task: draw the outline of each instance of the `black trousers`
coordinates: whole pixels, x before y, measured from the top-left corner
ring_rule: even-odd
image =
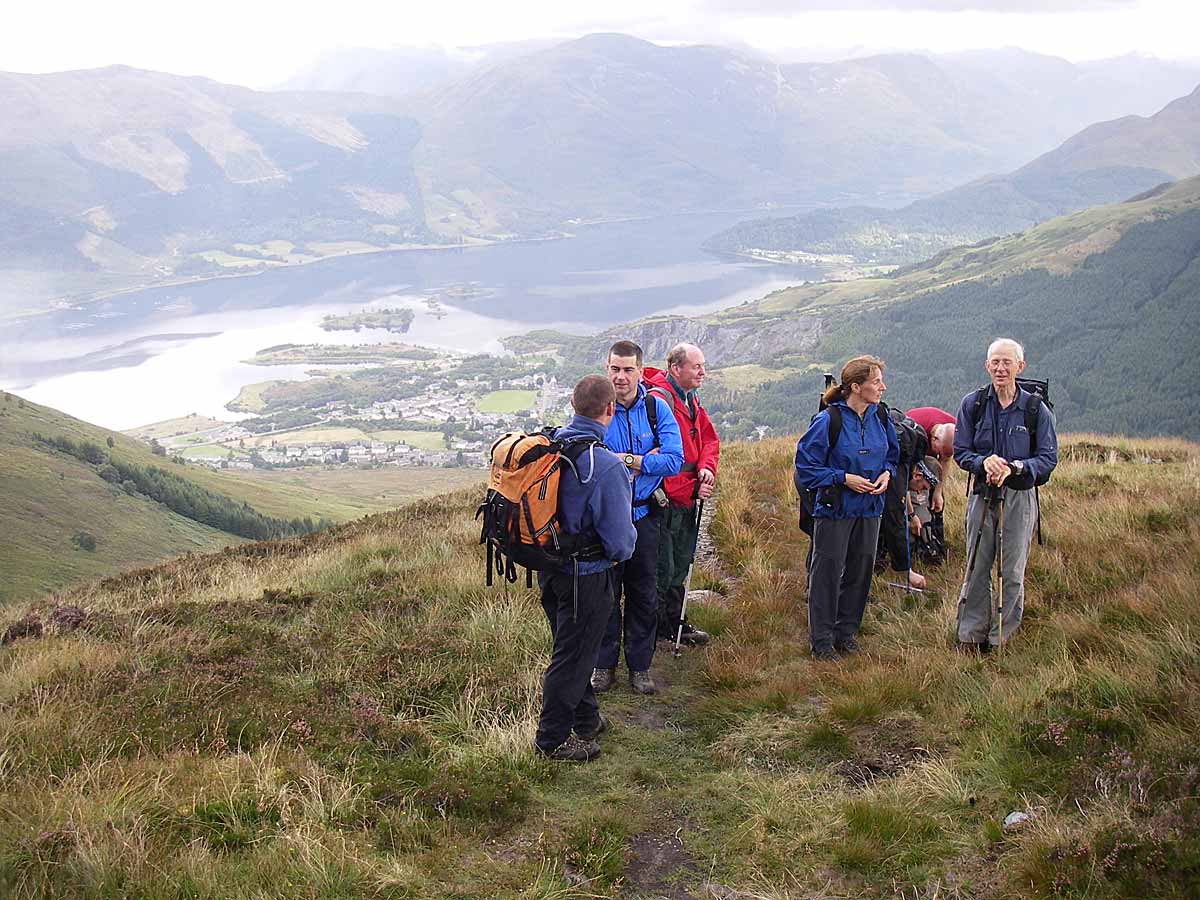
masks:
[[[551,660],[544,673],[542,708],[535,740],[538,747],[546,751],[554,750],[567,739],[574,728],[586,732],[595,730],[599,722],[599,707],[590,680],[601,641],[614,603],[615,567],[602,572],[578,576],[578,602],[576,611],[575,578],[573,574],[539,573],[538,580],[543,608],[547,616],[553,640]]]
[[[699,528],[698,508],[670,505],[661,514],[661,528],[657,577],[658,603],[658,618],[657,635],[659,639],[674,639],[678,631],[684,603],[685,583],[696,552]]]
[[[809,592],[808,604],[810,641],[813,650],[827,649],[856,635],[861,624],[868,598],[880,522],[878,518],[861,518],[841,519],[819,518],[815,520],[808,588]]]
[[[891,567],[895,572],[908,572],[911,567],[911,541],[909,537],[906,497],[908,488],[909,474],[906,466],[898,466],[897,476],[890,481],[885,496],[885,504],[880,526],[879,557],[886,555],[890,559]]]
[[[626,664],[631,672],[648,670],[652,661],[657,631],[657,572],[661,525],[657,514],[653,511],[635,523],[637,537],[633,557],[618,566],[616,596],[596,666],[600,668],[616,668],[623,639]]]

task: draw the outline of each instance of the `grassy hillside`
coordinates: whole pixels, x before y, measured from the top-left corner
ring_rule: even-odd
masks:
[[[865,625],[866,655],[835,666],[811,663],[805,650],[801,541],[795,528],[787,440],[727,447],[712,528],[721,558],[697,580],[716,590],[695,614],[717,636],[709,649],[655,660],[662,693],[637,700],[621,687],[603,699],[613,722],[601,760],[582,768],[537,761],[529,747],[549,639],[540,608],[529,591],[484,588],[471,491],[456,494],[301,539],[236,548],[79,588],[47,604],[0,613],[11,640],[0,651],[0,811],[0,890],[12,897],[662,897],[815,898],[1190,897],[1200,889],[1196,727],[1200,726],[1200,642],[1195,635],[1200,447],[1085,437],[1064,442],[1063,464],[1044,496],[1049,544],[1032,552],[1026,622],[1005,653],[978,659],[953,653],[951,627],[960,554],[931,578],[931,593],[911,602],[878,583]],[[999,823],[1017,808],[1034,814],[1027,828],[1005,833]],[[963,499],[952,484],[950,519],[954,544]]]
[[[34,440],[33,434],[93,442],[113,460],[144,468],[158,466],[203,489],[248,505],[265,516],[280,519],[307,518],[340,522],[479,480],[478,472],[400,470],[308,472],[296,475],[229,472],[173,463],[153,454],[148,445],[6,393],[0,403],[0,520],[0,572],[0,603],[63,587],[78,580],[94,578],[190,552],[203,552],[240,542],[244,539],[183,517],[144,496],[133,495],[100,477],[96,467]],[[94,551],[79,545],[81,532],[92,536],[96,543]]]
[[[104,444],[106,432],[8,394],[0,404],[0,531],[5,537],[0,543],[0,604],[61,587],[82,579],[91,579],[189,552],[203,552],[244,541],[236,536],[193,522],[144,497],[135,497],[98,476],[94,467],[66,454],[50,451],[30,438],[33,431],[83,437]],[[149,450],[125,437],[120,452],[151,454]],[[76,537],[84,532],[95,538],[95,550],[83,549]]]

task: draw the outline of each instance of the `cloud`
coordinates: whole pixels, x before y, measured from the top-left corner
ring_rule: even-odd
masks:
[[[1138,5],[1138,0],[700,0],[698,8],[705,11],[734,13],[746,16],[780,16],[808,12],[888,11],[1020,13],[1099,12],[1109,10],[1132,9]]]

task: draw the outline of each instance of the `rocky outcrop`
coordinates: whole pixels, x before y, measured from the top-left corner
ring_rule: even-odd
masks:
[[[607,331],[602,337],[607,339],[628,338],[642,346],[648,364],[660,364],[672,347],[683,341],[694,343],[702,349],[710,366],[725,366],[764,361],[783,354],[802,353],[815,350],[826,329],[826,321],[818,316],[754,317],[727,320],[711,319],[693,319],[680,316],[647,320]]]

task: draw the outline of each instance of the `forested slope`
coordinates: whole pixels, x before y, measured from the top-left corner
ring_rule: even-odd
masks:
[[[800,371],[806,366],[832,369],[851,355],[866,351],[886,359],[889,399],[898,405],[937,404],[952,409],[966,392],[986,380],[982,367],[985,346],[997,335],[1011,335],[1027,344],[1029,375],[1050,379],[1060,427],[1135,434],[1200,437],[1200,405],[1193,400],[1183,374],[1194,370],[1200,346],[1200,178],[1192,178],[1125,203],[1089,210],[1049,222],[1025,233],[979,246],[960,248],[890,277],[791,289],[714,318],[713,324],[743,325],[758,319],[760,330],[779,331],[804,321],[815,347],[789,357],[752,358],[736,347],[713,346],[710,355],[725,363],[755,362],[792,368],[784,378],[735,396],[712,395],[709,406],[728,423],[758,423],[780,428],[797,428],[808,420],[819,381],[818,373]]]

